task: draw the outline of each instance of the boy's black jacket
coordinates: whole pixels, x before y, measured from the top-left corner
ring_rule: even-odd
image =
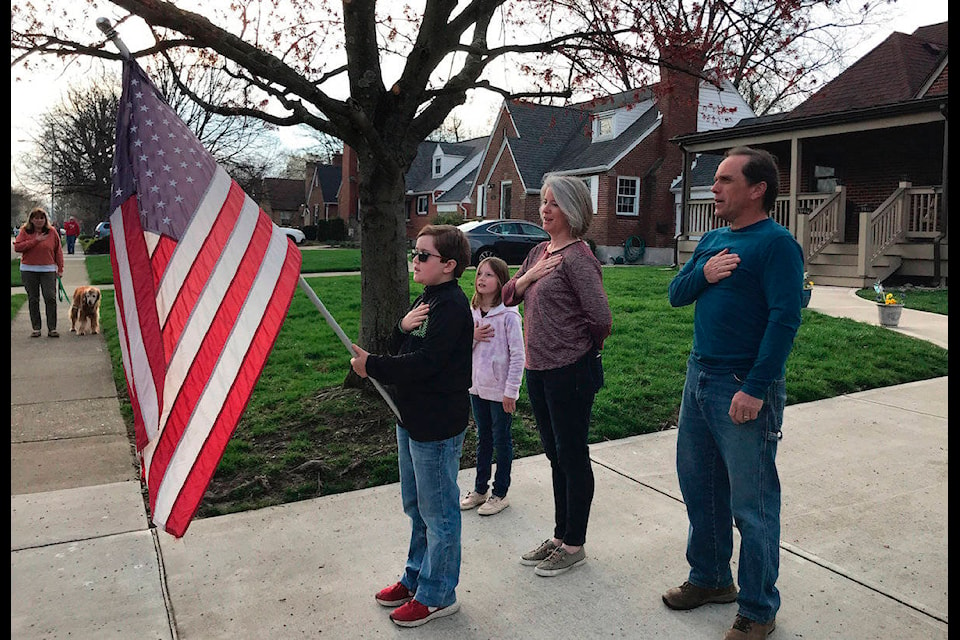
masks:
[[[468,300],[455,279],[438,285],[428,286],[410,307],[412,309],[422,301],[429,305],[428,315],[422,326],[410,333],[401,332],[398,321],[391,338],[390,355],[370,355],[366,366],[368,374],[382,384],[394,386],[393,398],[402,416],[402,425],[416,441],[436,441],[450,438],[464,431],[467,425],[470,408],[468,391],[472,381],[472,356],[473,322]]]

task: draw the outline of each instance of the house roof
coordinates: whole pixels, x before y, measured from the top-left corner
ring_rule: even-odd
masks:
[[[643,134],[655,125],[659,116],[659,109],[649,101],[644,101],[637,107],[645,110],[643,114],[622,133],[614,138],[605,141],[590,143],[576,153],[562,154],[552,166],[550,171],[565,171],[610,166],[627,151],[636,144]]]
[[[451,202],[460,203],[469,197],[472,188],[475,172],[471,172],[465,179],[460,181],[450,189],[444,192],[441,196],[436,199],[436,203],[442,203]]]
[[[317,165],[317,172],[318,178],[323,198],[324,203],[337,202],[337,195],[342,177],[342,167],[339,165]]]
[[[531,103],[520,100],[510,100],[506,106],[519,135],[507,138],[507,144],[511,149],[526,189],[539,190],[544,175],[562,157],[579,155],[590,143],[590,112],[574,107],[558,107]]]
[[[690,185],[692,187],[712,186],[714,181],[717,169],[724,158],[723,154],[711,154],[701,153],[696,155],[693,161],[690,173],[691,180]],[[672,191],[677,191],[682,187],[683,176],[679,175],[673,182],[670,187]]]
[[[792,111],[791,117],[811,116],[908,101],[916,98],[921,88],[938,68],[940,62],[947,54],[947,22],[918,29],[911,35],[895,32],[872,50],[849,67]]]
[[[272,210],[297,211],[305,201],[304,184],[302,180],[279,178],[263,178],[263,185],[264,199],[268,200]]]
[[[433,165],[432,161],[435,150],[439,146],[445,155],[461,156],[465,159],[461,163],[483,152],[488,138],[484,136],[457,143],[451,143],[431,141],[422,142],[418,147],[418,152],[405,177],[406,188],[408,192],[417,193],[431,193],[449,177],[449,172],[437,178],[433,177]]]

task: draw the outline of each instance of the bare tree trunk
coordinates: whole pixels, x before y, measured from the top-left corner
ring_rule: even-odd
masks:
[[[361,255],[361,319],[358,345],[371,353],[385,354],[392,331],[408,308],[410,301],[406,230],[404,210],[404,173],[398,165],[392,162],[380,162],[363,153],[360,161],[358,184],[360,201]],[[359,378],[351,370],[343,384],[348,387],[361,386]]]

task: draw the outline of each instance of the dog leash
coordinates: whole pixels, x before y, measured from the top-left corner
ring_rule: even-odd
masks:
[[[58,274],[57,278],[58,282],[58,300],[60,301],[69,300],[69,298],[63,284],[61,277]]]

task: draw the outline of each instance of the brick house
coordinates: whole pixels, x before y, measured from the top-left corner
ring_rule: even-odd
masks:
[[[459,214],[463,219],[473,216],[473,204],[470,199],[470,191],[487,139],[482,137],[457,143],[426,141],[419,145],[417,156],[405,176],[406,192],[405,202],[407,238],[415,241],[418,232],[442,213]]]
[[[276,225],[285,227],[300,226],[302,209],[305,197],[303,180],[279,178],[262,178],[259,191],[256,195],[256,199],[260,206]]]
[[[315,162],[306,162],[304,185],[306,202],[301,211],[300,222],[302,226],[316,225],[321,222],[339,217],[339,210],[338,193],[340,188],[342,176],[342,154],[335,154],[332,163],[328,165]]]
[[[726,150],[739,144],[765,148],[777,158],[780,171],[780,193],[773,217],[794,233],[802,245],[808,270],[814,282],[860,288],[885,278],[946,280],[948,267],[947,220],[947,188],[948,22],[918,28],[913,34],[894,33],[789,113],[742,120],[728,129],[679,135],[674,140],[682,149],[688,180],[674,183],[681,233],[678,243],[678,262],[688,259],[703,232],[724,224],[713,215],[710,166],[715,167]]]
[[[623,258],[627,239],[646,247],[638,261],[650,264],[673,264],[676,229],[676,210],[670,186],[681,173],[682,153],[670,140],[679,134],[728,127],[753,113],[728,81],[717,85],[662,67],[660,82],[643,88],[564,107],[546,106],[512,99],[503,103],[486,146],[476,180],[470,191],[477,218],[515,218],[539,222],[539,193],[544,178],[551,174],[580,176],[593,193],[595,216],[586,237],[595,243],[597,256],[605,263]]]

